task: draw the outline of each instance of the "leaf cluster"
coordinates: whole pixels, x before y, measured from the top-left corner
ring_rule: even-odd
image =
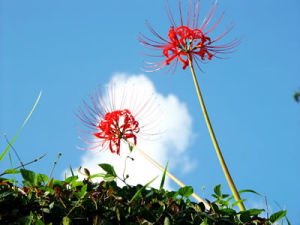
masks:
[[[12,183],[12,180],[0,178],[0,224],[34,224],[38,225],[49,224],[101,224],[105,225],[114,224],[198,224],[203,225],[224,224],[269,224],[284,217],[286,212],[282,211],[272,215],[270,219],[265,219],[258,216],[263,210],[253,209],[240,212],[235,211],[229,203],[230,196],[222,194],[220,185],[215,187],[213,197],[216,199],[210,203],[210,210],[206,210],[203,203],[194,203],[188,199],[193,192],[193,188],[188,186],[181,188],[177,191],[167,191],[162,188],[159,190],[147,187],[151,182],[144,186],[140,185],[119,187],[115,181],[116,174],[112,166],[108,164],[102,164],[98,165],[107,173],[103,174],[90,175],[88,171],[85,171],[86,179],[80,180],[72,171],[72,175],[63,180],[49,179],[46,175],[23,169],[17,170],[7,170],[5,174],[12,173],[21,173],[23,179],[21,188]],[[99,183],[92,182],[92,178],[102,176],[105,180]]]

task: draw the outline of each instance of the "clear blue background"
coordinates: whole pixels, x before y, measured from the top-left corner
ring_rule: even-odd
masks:
[[[59,152],[63,154],[55,170],[55,176],[60,177],[63,170],[71,165],[76,168],[80,163],[80,157],[83,153],[74,148],[79,143],[75,127],[78,122],[73,112],[81,103],[81,98],[86,96],[99,84],[106,84],[114,72],[140,73],[144,60],[152,60],[139,53],[144,50],[137,40],[138,33],[142,32],[151,36],[144,23],[146,18],[161,35],[166,36],[170,25],[164,10],[167,2],[158,0],[146,1],[84,1],[64,0],[40,1],[36,0],[16,1],[0,0],[0,128],[1,136],[5,131],[11,140],[31,108],[40,90],[44,91],[41,100],[36,110],[14,145],[24,162],[29,161],[47,152],[47,158],[29,167],[31,169],[48,174]],[[293,101],[293,93],[300,88],[300,31],[300,4],[299,0],[281,1],[262,0],[244,1],[229,0],[219,3],[218,16],[224,9],[227,13],[215,35],[233,21],[236,28],[228,35],[228,39],[245,36],[237,51],[227,60],[216,60],[202,67],[207,72],[203,74],[197,73],[212,122],[226,160],[239,189],[253,189],[267,196],[273,211],[279,210],[274,201],[288,209],[288,216],[293,224],[300,224],[299,196],[300,184],[299,174],[300,170],[300,104]],[[215,185],[221,183],[225,192],[229,192],[228,188],[209,137],[196,95],[190,73],[178,67],[176,73],[164,75],[160,72],[146,74],[154,83],[159,92],[164,94],[175,93],[180,100],[185,102],[193,118],[193,129],[199,136],[189,147],[190,154],[197,160],[197,169],[179,178],[199,191],[204,184],[207,196],[211,193]],[[201,16],[205,14],[211,4],[210,0],[201,0]],[[7,156],[0,164],[1,171],[9,167],[9,161]],[[177,1],[172,1],[174,16],[178,18]],[[1,153],[7,145],[5,139],[0,137]],[[199,172],[205,174],[203,180],[196,179]]]

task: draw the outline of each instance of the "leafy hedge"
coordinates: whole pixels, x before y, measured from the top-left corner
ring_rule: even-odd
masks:
[[[123,187],[118,187],[115,181],[116,176],[112,167],[106,167],[106,174],[99,174],[91,175],[86,171],[87,177],[82,182],[72,171],[72,176],[68,177],[64,180],[49,180],[47,176],[43,174],[36,174],[32,171],[23,169],[17,170],[6,170],[5,174],[21,173],[23,180],[23,187],[17,187],[15,179],[10,179],[0,178],[0,224],[34,224],[38,225],[49,224],[61,224],[65,225],[72,224],[101,224],[105,225],[114,224],[199,224],[204,225],[209,224],[270,224],[284,217],[287,211],[281,211],[272,215],[269,219],[259,217],[258,216],[264,209],[252,209],[241,212],[234,211],[230,202],[232,196],[221,194],[221,185],[215,186],[213,197],[216,199],[212,202],[208,202],[212,209],[206,211],[203,203],[195,203],[190,201],[189,197],[193,192],[192,187],[188,187],[181,188],[177,191],[167,191],[162,188],[159,190],[152,188],[147,188],[148,184],[144,186],[139,185],[135,186],[126,185]],[[106,180],[99,183],[92,182],[92,178],[101,176]]]

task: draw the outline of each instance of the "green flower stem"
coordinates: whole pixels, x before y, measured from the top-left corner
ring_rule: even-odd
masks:
[[[149,161],[155,166],[163,172],[164,172],[165,168],[164,168],[157,162],[153,159],[147,154],[135,145],[129,141],[127,140],[126,140],[128,143],[129,144],[135,148],[139,153],[143,155],[144,159],[145,158]],[[170,172],[166,171],[166,175],[170,178],[181,187],[185,187],[187,185],[185,185],[173,175]],[[192,197],[199,202],[202,202],[207,210],[210,210],[210,206],[202,199],[196,194],[194,193],[192,193]]]
[[[226,178],[234,197],[237,201],[241,200],[232,178],[226,165],[225,161],[223,157],[220,149],[209,118],[204,102],[199,86],[197,80],[192,62],[189,58],[189,64],[193,77],[194,82],[198,97],[203,113],[209,132],[214,146],[220,163]],[[244,205],[241,201],[238,204],[240,210],[242,211],[246,210]]]

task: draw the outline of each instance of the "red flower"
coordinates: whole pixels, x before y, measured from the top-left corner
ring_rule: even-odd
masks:
[[[232,25],[229,25],[227,29],[220,35],[213,40],[210,36],[211,30],[212,32],[222,19],[224,12],[214,25],[206,31],[206,30],[216,11],[217,7],[217,0],[212,6],[206,16],[201,25],[198,24],[199,18],[199,4],[200,0],[189,0],[186,26],[184,25],[183,20],[181,5],[179,0],[180,26],[177,26],[174,19],[169,6],[167,12],[171,25],[168,35],[166,39],[161,36],[147,23],[146,24],[150,31],[160,40],[158,41],[150,39],[142,34],[140,34],[138,39],[145,47],[162,52],[162,55],[149,55],[156,57],[162,57],[167,58],[162,61],[151,63],[146,67],[151,69],[148,71],[153,71],[158,70],[168,65],[171,65],[167,72],[169,72],[173,66],[175,70],[179,60],[183,65],[184,70],[189,64],[189,60],[197,65],[200,70],[199,62],[204,63],[213,58],[221,58],[218,54],[228,53],[239,44],[240,40],[234,40],[225,44],[217,45],[215,44],[222,38],[232,29]]]
[[[120,154],[120,150],[121,140],[128,140],[133,139],[133,143],[136,144],[137,140],[136,134],[140,132],[139,123],[132,114],[129,109],[122,109],[114,110],[115,106],[111,104],[112,110],[106,105],[102,95],[100,88],[94,96],[90,96],[92,104],[92,106],[88,105],[84,100],[84,109],[79,108],[77,116],[86,126],[93,131],[87,132],[83,132],[82,136],[86,138],[81,138],[84,142],[92,146],[92,147],[86,149],[92,149],[100,147],[109,148],[112,153]]]
[[[89,150],[99,148],[104,149],[108,149],[113,153],[120,154],[121,140],[130,141],[136,145],[137,141],[137,133],[142,137],[148,135],[152,135],[149,131],[154,123],[144,118],[150,116],[151,121],[153,115],[157,117],[159,112],[156,107],[154,109],[152,102],[154,96],[143,93],[143,99],[135,95],[138,94],[138,89],[133,85],[118,85],[112,84],[107,89],[107,96],[104,98],[100,89],[96,89],[95,94],[90,96],[90,104],[83,100],[83,107],[80,107],[76,115],[79,119],[88,129],[87,131],[79,128],[80,134],[80,139],[85,142],[89,147],[80,149]],[[138,120],[143,121],[140,124]]]
[[[139,124],[132,115],[128,109],[118,110],[111,112],[106,113],[105,117],[102,119],[97,127],[100,130],[93,135],[100,139],[103,139],[103,143],[108,142],[109,144],[109,148],[112,153],[120,154],[120,145],[121,139],[125,139],[125,140],[133,138],[135,145],[136,143],[136,134],[140,131]]]

